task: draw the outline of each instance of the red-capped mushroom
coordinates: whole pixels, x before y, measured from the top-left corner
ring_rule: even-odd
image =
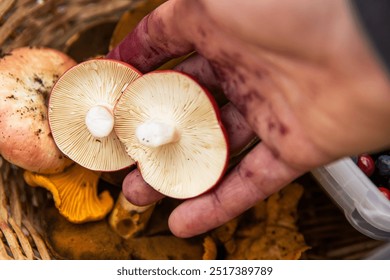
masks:
[[[85,168],[98,171],[113,171],[122,169],[131,165],[133,161],[127,154],[122,143],[118,139],[113,129],[114,119],[112,110],[120,95],[130,83],[140,76],[140,72],[127,64],[109,59],[93,59],[81,63],[69,70],[59,78],[52,91],[49,102],[49,121],[54,139],[59,149],[71,159]]]
[[[0,154],[8,161],[24,169],[34,172],[49,174],[60,172],[73,163],[64,156],[54,143],[47,120],[47,111],[46,102],[52,87],[60,75],[77,63],[66,55],[56,50],[47,48],[36,48],[22,47],[5,54],[0,59]]]
[[[219,110],[211,95],[194,80],[185,74],[170,70],[163,70],[149,73],[142,76],[129,85],[119,99],[114,109],[115,122],[114,129],[118,137],[125,145],[127,153],[136,161],[145,181],[158,191],[170,197],[183,199],[193,197],[205,192],[217,183],[225,171],[229,159],[227,137],[220,121]]]

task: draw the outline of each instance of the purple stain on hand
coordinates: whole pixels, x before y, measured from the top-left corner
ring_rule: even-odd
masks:
[[[207,33],[202,27],[198,27],[198,32],[202,38],[203,38],[207,37]]]
[[[169,36],[165,29],[165,26],[161,18],[152,12],[141,20],[137,27],[124,38],[121,43],[105,56],[111,59],[123,61],[132,65],[143,73],[153,70],[168,61],[169,59],[183,55],[189,52],[192,46],[184,41],[175,41],[176,39]]]
[[[268,124],[268,131],[270,131],[274,130],[276,126],[274,122],[273,121],[269,121]]]
[[[158,64],[161,59],[161,55],[158,54],[162,52],[155,46],[151,46],[148,42],[149,38],[148,29],[148,16],[146,16],[133,31],[126,36],[118,46],[108,53],[106,57],[112,59],[123,61],[132,65],[136,68],[143,72],[146,72],[154,68],[155,65]]]
[[[286,126],[282,123],[280,121],[279,126],[279,131],[281,135],[285,135],[288,134],[289,130],[287,126]]]
[[[252,171],[248,170],[245,172],[245,177],[250,178],[254,176],[254,173]]]

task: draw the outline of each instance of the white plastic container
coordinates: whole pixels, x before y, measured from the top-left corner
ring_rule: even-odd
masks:
[[[360,232],[374,239],[390,241],[390,202],[377,188],[373,183],[359,168],[350,158],[345,158],[325,166],[312,171],[313,175],[343,211],[349,222]]]
[[[371,252],[365,259],[366,260],[390,260],[390,243],[384,243],[386,244],[382,245]]]

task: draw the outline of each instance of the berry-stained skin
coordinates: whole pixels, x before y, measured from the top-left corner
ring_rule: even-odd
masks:
[[[148,72],[169,59],[195,51],[197,55],[176,68],[193,75],[207,87],[220,87],[231,102],[222,109],[222,118],[227,128],[232,149],[239,149],[256,134],[262,140],[222,181],[213,191],[184,202],[170,215],[170,227],[174,234],[183,237],[199,234],[224,223],[280,189],[295,178],[315,167],[328,163],[340,157],[388,147],[390,138],[389,81],[377,57],[357,24],[352,10],[347,1],[312,1],[308,0],[288,1],[262,1],[240,0],[218,1],[189,1],[171,0],[161,6],[141,21],[138,26],[108,57],[128,62],[143,72]],[[140,179],[134,180],[135,172],[128,175],[122,187],[128,199],[137,204],[147,204],[162,197],[156,194],[149,196],[151,191]],[[139,184],[128,184],[135,181]]]

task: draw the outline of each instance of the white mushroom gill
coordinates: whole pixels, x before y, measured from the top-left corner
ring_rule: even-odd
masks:
[[[95,105],[89,109],[86,115],[85,120],[86,125],[89,131],[94,137],[99,138],[107,137],[112,131],[114,126],[114,118],[111,110],[103,105]]]
[[[56,144],[65,155],[80,165],[88,169],[98,171],[116,171],[129,166],[135,162],[128,155],[123,144],[119,140],[113,128],[115,124],[113,108],[126,87],[141,75],[138,71],[129,65],[118,61],[103,59],[91,59],[78,64],[61,76],[51,91],[48,117],[52,134]]]
[[[139,143],[145,146],[154,148],[171,143],[177,142],[180,138],[180,135],[177,129],[173,126],[162,122],[154,121],[149,121],[137,126],[135,134],[137,139]]]
[[[184,199],[194,197],[208,190],[218,182],[225,170],[228,160],[228,145],[224,130],[220,121],[218,110],[209,94],[193,79],[181,73],[169,70],[152,72],[143,75],[130,84],[122,94],[114,108],[115,122],[114,129],[118,138],[124,145],[129,156],[136,161],[143,178],[152,188],[169,197]]]

